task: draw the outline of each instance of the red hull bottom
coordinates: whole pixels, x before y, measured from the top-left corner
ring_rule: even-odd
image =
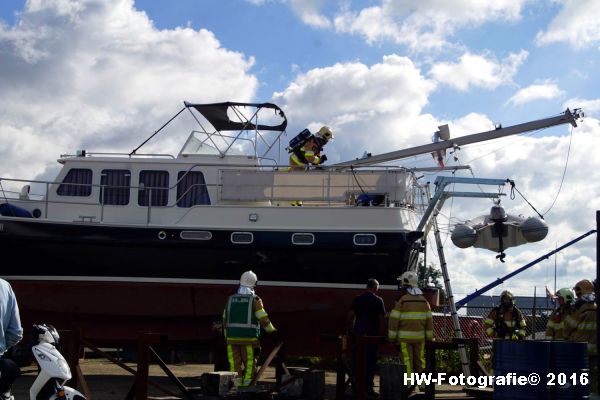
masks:
[[[147,332],[163,333],[167,335],[170,343],[219,343],[221,335],[214,327],[220,321],[224,306],[229,295],[234,293],[237,287],[233,285],[205,285],[181,283],[78,282],[13,280],[11,283],[17,296],[23,325],[26,330],[34,323],[51,323],[59,329],[76,329],[81,331],[83,337],[96,345],[120,347],[136,341],[140,334]],[[262,299],[273,323],[280,331],[285,340],[287,353],[295,355],[334,355],[336,348],[335,342],[325,339],[345,332],[348,313],[353,297],[361,293],[363,289],[307,287],[258,286],[257,293]],[[380,290],[379,294],[383,297],[388,310],[392,309],[397,294],[395,290]]]

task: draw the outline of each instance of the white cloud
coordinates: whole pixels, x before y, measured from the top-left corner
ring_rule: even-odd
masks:
[[[134,9],[133,0],[61,0],[45,1],[37,0],[27,2],[15,26],[0,26],[0,131],[3,137],[0,152],[3,161],[0,176],[13,176],[19,172],[21,178],[33,177],[43,172],[62,153],[71,152],[78,148],[95,146],[94,150],[128,151],[142,141],[181,107],[183,100],[206,102],[228,100],[251,101],[257,87],[257,79],[248,73],[254,59],[223,48],[210,31],[185,28],[157,30],[145,14]],[[169,137],[159,144],[150,142],[148,149],[174,153],[179,149]]]
[[[525,88],[518,90],[507,102],[507,104],[522,105],[522,104],[538,100],[544,100],[553,99],[561,96],[565,93],[554,83],[549,81],[531,85]]]
[[[288,0],[292,9],[301,19],[305,24],[319,28],[327,28],[331,26],[331,21],[319,12],[325,0]]]
[[[288,4],[291,9],[305,24],[318,28],[329,28],[331,25],[331,21],[324,15],[320,11],[325,4],[327,0],[245,0],[248,2],[257,6],[261,6],[269,2],[277,1],[284,4]]]
[[[394,55],[383,57],[382,62],[369,66],[358,62],[339,64],[324,68],[317,68],[300,75],[282,92],[274,94],[274,101],[284,107],[291,121],[298,125],[295,129],[301,129],[305,126],[325,124],[342,131],[342,135],[336,135],[336,148],[343,149],[337,156],[338,160],[360,156],[364,150],[375,151],[384,151],[386,143],[391,139],[395,146],[405,145],[421,131],[427,138],[437,128],[436,122],[429,116],[421,115],[422,109],[427,103],[429,93],[435,89],[435,84],[424,77],[410,59]],[[391,138],[390,131],[391,127],[397,127],[395,134]],[[411,134],[403,134],[401,127]]]
[[[538,32],[536,38],[537,44],[543,45],[560,42],[565,42],[579,49],[600,43],[600,25],[598,22],[598,15],[600,15],[600,2],[596,0],[563,0],[564,6],[560,13],[550,22],[547,30]]]
[[[594,115],[600,111],[600,99],[589,100],[585,99],[578,98],[574,98],[566,101],[563,106],[565,108],[570,108],[571,110],[575,108],[579,108],[583,109],[585,114],[590,116]]]
[[[425,1],[413,0],[406,1],[394,0],[381,0],[380,5],[364,8],[358,11],[350,10],[344,10],[337,15],[334,20],[334,26],[338,32],[356,34],[364,37],[367,42],[372,43],[388,40],[405,45],[416,51],[428,50],[434,48],[439,48],[446,43],[447,38],[460,28],[478,26],[489,21],[517,21],[520,17],[521,9],[526,0],[504,0],[491,2],[472,0],[429,0]]]
[[[331,163],[360,157],[365,150],[377,154],[428,143],[439,124],[449,123],[453,138],[493,129],[495,122],[503,122],[505,126],[522,123],[527,121],[493,121],[485,114],[471,113],[450,121],[442,121],[423,111],[435,86],[407,57],[389,56],[371,66],[356,62],[311,70],[298,76],[283,92],[275,94],[276,102],[284,107],[291,120],[300,125],[290,128],[290,132],[308,126],[313,129],[322,124],[330,124],[334,129],[337,138],[324,149]],[[593,228],[595,210],[600,209],[600,179],[596,160],[600,150],[600,141],[594,140],[600,133],[600,125],[597,119],[585,118],[574,131],[566,176],[554,207],[544,216],[550,227],[549,236],[541,242],[508,249],[505,263],[501,263],[493,252],[481,249],[458,250],[447,238],[445,248],[452,283],[457,299],[518,268]],[[569,125],[541,131],[551,136],[516,136],[463,147],[456,153],[461,164],[470,164],[476,177],[514,179],[519,190],[541,212],[548,210],[558,193],[567,157],[570,129]],[[573,285],[582,276],[593,277],[594,239],[587,239],[563,251],[558,257],[558,287]],[[553,288],[553,262],[544,261],[538,266],[508,281],[491,292],[496,294],[509,287],[518,295],[532,295],[534,285],[541,294],[545,285]],[[458,200],[447,200],[441,214],[452,218],[452,223],[488,213],[492,202],[484,199]],[[517,193],[515,198],[503,197],[502,203],[510,214],[537,215]],[[415,159],[407,159],[397,163],[406,166],[435,164],[430,155]],[[471,185],[453,188],[458,191],[495,192],[497,187]],[[428,260],[437,260],[435,248],[430,248]],[[443,232],[449,232],[448,223],[440,219]],[[438,174],[432,174],[423,179],[433,181]],[[459,176],[471,176],[463,171]],[[503,192],[510,194],[508,186]],[[543,116],[532,116],[532,120]]]
[[[513,53],[500,62],[487,54],[480,55],[468,53],[463,54],[458,63],[447,63],[447,62],[435,64],[428,73],[437,81],[461,91],[467,91],[471,85],[488,89],[494,89],[501,85],[511,83],[512,79],[518,68],[528,56],[528,52],[523,50],[518,53]]]
[[[585,117],[574,129],[565,179],[559,193],[562,176],[569,151],[570,125],[554,128],[554,136],[527,137],[511,137],[478,145],[464,146],[458,154],[462,162],[471,165],[477,177],[514,179],[518,190],[542,213],[546,212],[557,197],[555,205],[544,217],[550,228],[549,236],[541,242],[525,245],[507,250],[506,264],[500,263],[492,252],[481,249],[460,250],[448,242],[445,248],[453,284],[460,290],[467,293],[530,262],[544,254],[595,228],[595,213],[600,207],[600,177],[597,172],[597,155],[600,150],[600,142],[594,139],[600,132],[599,120]],[[593,235],[562,251],[558,257],[558,287],[570,286],[583,277],[592,278],[595,274],[595,241]],[[504,288],[510,288],[520,295],[532,295],[534,284],[539,290],[546,284],[553,286],[553,261],[546,261],[508,281],[491,293],[498,293]],[[485,200],[460,201],[456,199],[453,203],[446,202],[441,214],[453,217],[453,223],[488,213],[492,202]],[[517,193],[513,201],[508,195],[501,200],[508,214],[535,216],[537,215]],[[489,129],[491,121],[471,116],[468,130],[472,133]],[[458,191],[493,192],[493,187],[462,186],[454,189]],[[451,124],[451,129],[465,123],[462,119]],[[482,126],[476,128],[478,118]],[[456,128],[453,132],[464,132]],[[510,192],[509,188],[505,188],[506,194]]]
[[[413,115],[425,105],[428,93],[435,88],[434,83],[421,76],[418,68],[408,58],[395,55],[384,56],[381,63],[368,66],[359,62],[339,63],[329,67],[313,69],[306,73],[299,75],[283,92],[274,94],[276,100],[286,102],[295,116],[321,118],[326,115],[376,112],[404,112]],[[305,98],[311,98],[311,103],[304,102]]]

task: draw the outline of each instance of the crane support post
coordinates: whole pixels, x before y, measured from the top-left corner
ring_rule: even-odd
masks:
[[[433,197],[430,201],[426,210],[419,224],[416,229],[416,231],[423,231],[424,227],[428,224],[430,218],[439,201],[448,196],[449,195],[445,191],[446,186],[453,183],[462,184],[468,184],[487,185],[500,186],[512,181],[508,179],[496,179],[476,178],[472,178],[448,176],[438,176],[435,181],[436,191]],[[472,197],[480,197],[480,195],[478,194]],[[461,197],[468,197],[463,194]]]
[[[506,127],[498,127],[492,130],[445,140],[429,144],[377,155],[362,159],[352,160],[332,165],[332,167],[339,168],[344,168],[352,166],[371,165],[389,161],[397,160],[418,155],[439,151],[460,146],[527,132],[551,127],[568,123],[577,128],[576,121],[584,116],[583,111],[577,108],[572,111],[568,108],[563,112],[556,116],[546,118],[515,125]]]

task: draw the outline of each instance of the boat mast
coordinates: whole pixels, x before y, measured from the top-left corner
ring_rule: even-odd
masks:
[[[366,158],[348,161],[332,165],[334,168],[371,165],[389,161],[397,160],[418,155],[430,153],[450,148],[460,147],[460,146],[494,139],[564,124],[569,123],[577,127],[576,121],[584,116],[583,112],[579,109],[575,109],[571,112],[567,107],[566,111],[556,116],[524,123],[503,128],[499,125],[496,129],[442,141],[378,155]]]

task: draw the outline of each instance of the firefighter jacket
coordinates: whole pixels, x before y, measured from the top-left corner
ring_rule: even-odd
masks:
[[[321,148],[312,140],[308,140],[300,149],[294,150],[290,157],[290,163],[292,167],[304,167],[309,164],[315,165],[319,165],[321,163],[322,159],[320,155]]]
[[[549,317],[546,328],[545,336],[547,340],[565,340],[564,333],[564,327],[565,321],[568,315],[572,313],[573,309],[569,304],[564,304],[553,311]]]
[[[250,294],[235,294],[229,297],[223,315],[223,323],[226,340],[228,344],[254,344],[258,346],[261,326],[269,333],[275,331],[273,324],[269,321],[268,315],[264,308],[262,301],[258,296]]]
[[[426,299],[421,294],[415,295],[408,293],[401,297],[396,303],[394,308],[389,315],[388,339],[393,342],[402,343],[400,342],[415,343],[422,342],[433,339],[433,323],[431,309]]]
[[[565,320],[564,332],[565,338],[572,341],[588,342],[588,354],[591,356],[597,355],[596,331],[597,327],[596,314],[596,304],[593,301],[589,302],[575,302],[574,310]]]
[[[522,340],[526,335],[526,323],[522,313],[516,306],[513,305],[506,309],[500,306],[498,306],[492,309],[484,321],[485,326],[487,327],[486,331],[487,335],[494,338]]]

